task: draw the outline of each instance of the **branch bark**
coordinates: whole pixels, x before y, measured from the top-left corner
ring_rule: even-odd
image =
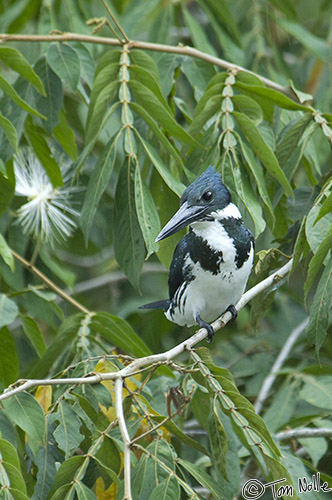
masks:
[[[183,352],[193,347],[206,338],[207,332],[205,328],[201,328],[193,335],[171,349],[162,353],[151,355],[136,359],[120,370],[116,372],[100,373],[84,377],[70,378],[46,379],[42,379],[20,380],[5,390],[0,396],[0,401],[19,393],[37,386],[46,385],[93,384],[98,383],[104,380],[111,380],[124,379],[132,375],[142,368],[156,364],[166,364]],[[239,312],[246,304],[264,290],[277,283],[288,275],[292,267],[293,258],[285,264],[285,265],[265,279],[260,282],[245,293],[235,307]],[[232,318],[231,312],[226,312],[211,324],[215,332],[219,330],[227,324]],[[12,387],[18,383],[18,387]]]
[[[327,437],[332,438],[332,428],[299,428],[278,432],[275,437],[280,440],[286,440],[304,438],[310,438]]]
[[[142,41],[137,40],[123,41],[116,38],[100,37],[89,35],[84,35],[73,33],[60,33],[48,35],[8,34],[0,34],[0,42],[9,42],[13,41],[18,42],[68,42],[75,41],[112,46],[123,46],[124,41],[129,49],[137,49],[170,53],[187,56],[202,60],[226,70],[244,71],[258,77],[263,84],[272,89],[279,91],[294,101],[299,102],[295,94],[291,88],[280,85],[269,79],[238,65],[229,62],[225,60],[203,52],[195,48],[188,46],[179,45],[175,46]]]

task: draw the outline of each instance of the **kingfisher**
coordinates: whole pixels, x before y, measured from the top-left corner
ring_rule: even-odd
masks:
[[[192,326],[196,324],[207,330],[207,340],[211,342],[214,332],[211,322],[223,313],[229,310],[234,321],[237,315],[235,306],[243,294],[253,265],[254,249],[254,240],[252,234],[244,225],[240,211],[232,202],[230,192],[223,183],[221,175],[210,165],[196,180],[185,189],[180,201],[180,208],[164,227],[156,238],[158,242],[189,225],[189,231],[176,246],[170,268],[168,283],[169,289],[169,298],[142,306],[143,309],[163,309],[166,317],[171,321],[181,326]]]

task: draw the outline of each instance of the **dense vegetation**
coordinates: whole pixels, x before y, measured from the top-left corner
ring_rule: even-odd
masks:
[[[3,394],[0,405],[0,498],[11,500],[110,499],[258,498],[267,482],[283,480],[274,487],[277,497],[325,500],[332,485],[331,466],[332,352],[330,314],[332,289],[332,194],[331,155],[332,133],[331,2],[302,0],[200,0],[194,1],[120,0],[4,0],[0,5],[0,90],[0,262],[1,284],[0,319],[0,384]],[[175,213],[185,187],[211,163],[220,171],[256,240],[256,256],[245,307],[241,308],[237,321],[218,331],[211,346],[192,337],[186,348],[177,346],[195,331],[168,322],[161,311],[138,311],[138,305],[167,297],[167,271],[179,233],[158,244],[154,240],[163,224]],[[263,499],[271,498],[273,488],[267,487]],[[261,294],[252,286],[264,282]],[[318,487],[309,487],[314,473]],[[275,280],[263,281],[276,271]]]

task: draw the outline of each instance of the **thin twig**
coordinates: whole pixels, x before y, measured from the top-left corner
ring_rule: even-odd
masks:
[[[280,440],[285,440],[303,438],[310,438],[327,437],[332,438],[332,428],[299,428],[278,432],[275,437]]]
[[[271,80],[245,68],[201,51],[189,46],[184,46],[180,44],[176,46],[160,44],[148,42],[131,40],[128,44],[128,49],[138,49],[152,51],[171,53],[196,58],[210,63],[216,66],[227,70],[244,71],[257,77],[265,85],[284,94],[295,102],[299,102],[291,88],[282,86]],[[90,35],[84,35],[73,33],[62,33],[54,35],[36,35],[14,34],[0,34],[0,43],[13,41],[20,42],[50,42],[54,41],[61,42],[66,42],[75,41],[113,46],[123,46],[122,42],[116,38],[98,37]]]
[[[133,361],[120,370],[115,372],[93,374],[89,376],[78,378],[38,379],[34,379],[23,381],[18,381],[21,385],[12,389],[8,388],[0,396],[0,401],[30,388],[43,385],[86,384],[93,384],[101,382],[103,380],[115,380],[119,378],[124,379],[146,366],[157,364],[167,364],[173,359],[182,353],[191,348],[206,338],[207,332],[205,328],[201,328],[193,335],[184,341],[169,350],[165,352],[138,358]],[[253,287],[244,294],[236,306],[237,311],[243,308],[246,304],[260,293],[282,279],[288,274],[292,267],[293,258],[288,263],[271,275]],[[211,324],[215,332],[225,326],[232,318],[231,312],[227,312]]]
[[[264,403],[275,380],[279,371],[283,364],[286,360],[290,353],[293,346],[301,334],[307,326],[310,319],[307,317],[291,332],[287,340],[276,359],[270,371],[269,375],[265,379],[254,405],[256,413],[260,413]]]
[[[17,260],[25,267],[39,278],[52,290],[58,295],[71,304],[77,309],[87,314],[93,314],[93,312],[86,308],[72,297],[69,295],[59,287],[50,279],[35,266],[24,258],[22,256],[12,249],[11,248],[11,252],[15,259]]]
[[[107,12],[111,18],[113,22],[119,31],[122,35],[124,39],[123,43],[127,43],[129,42],[129,38],[127,36],[125,32],[119,23],[116,18],[113,14],[111,10],[107,4],[105,0],[102,0],[102,2]]]
[[[123,407],[123,398],[122,394],[123,384],[123,378],[118,377],[115,384],[115,392],[116,412],[122,439],[124,447],[124,489],[124,500],[132,500],[131,489],[131,477],[130,473],[131,467],[131,459],[130,439],[127,428],[124,416]]]

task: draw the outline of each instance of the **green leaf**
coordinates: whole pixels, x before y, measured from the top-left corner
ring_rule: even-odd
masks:
[[[332,223],[328,229],[325,237],[322,241],[317,251],[314,255],[310,261],[308,272],[304,287],[305,297],[307,297],[309,291],[312,285],[317,274],[320,270],[328,253],[332,247]]]
[[[11,162],[5,165],[0,158],[0,214],[5,210],[10,202],[14,195],[15,189],[15,177],[13,169],[13,163]]]
[[[276,156],[280,165],[285,165],[287,161],[295,149],[303,135],[305,130],[312,119],[312,114],[308,112],[304,114],[304,115],[289,123],[285,126],[281,133],[281,137],[277,145],[276,152]]]
[[[215,50],[209,41],[205,31],[201,26],[199,22],[196,20],[185,6],[183,6],[182,10],[184,17],[186,26],[189,28],[193,42],[194,46],[198,49],[202,51],[215,56],[217,55]]]
[[[195,137],[200,133],[203,126],[216,112],[221,110],[222,98],[222,90],[219,85],[215,85],[215,86],[207,90],[198,103],[195,109],[192,122],[188,130],[191,135]],[[216,94],[215,87],[219,89],[221,94]]]
[[[28,438],[28,442],[35,456],[37,456],[38,448],[45,445],[45,416],[42,407],[34,397],[25,392],[22,392],[5,399],[2,403],[9,418],[27,434]]]
[[[97,498],[90,488],[87,487],[84,483],[80,482],[75,482],[75,492],[76,490],[78,500],[97,500]]]
[[[321,408],[332,410],[332,376],[328,375],[314,376],[310,376],[305,373],[304,383],[299,393],[299,397],[310,404],[315,406]]]
[[[130,51],[130,73],[132,70],[134,64],[138,67],[143,68],[147,71],[156,82],[160,83],[160,78],[158,68],[153,58],[148,54],[139,49]]]
[[[26,484],[22,474],[19,459],[15,447],[9,442],[0,438],[1,473],[1,477],[2,489],[3,492],[3,487],[8,488],[8,491],[13,492],[13,498],[18,499],[23,499],[27,498],[26,494],[27,492],[26,488]]]
[[[116,102],[109,106],[116,97],[120,83],[116,80],[109,83],[97,94],[95,102],[90,103],[86,127],[86,143],[90,143],[100,132],[109,118],[119,106],[120,102]]]
[[[219,483],[212,477],[201,467],[180,458],[178,458],[177,463],[182,467],[200,484],[209,491],[212,496],[217,499],[222,499],[224,498],[222,490]]]
[[[64,100],[62,82],[56,74],[48,64],[45,55],[37,61],[34,69],[40,78],[44,86],[46,93],[46,98],[35,92],[35,101],[38,111],[47,119],[43,126],[50,134],[59,122],[59,115],[63,105],[63,98]]]
[[[135,174],[135,194],[136,210],[141,229],[147,250],[147,258],[158,249],[158,244],[154,241],[160,230],[160,223],[155,204],[150,191],[143,180],[138,165],[136,165]]]
[[[150,495],[149,494],[148,500],[180,500],[180,487],[176,477],[170,474],[167,478],[160,482],[160,484],[154,488]]]
[[[150,355],[151,351],[126,321],[118,317],[105,312],[99,312],[94,315],[90,324],[90,328],[99,333],[112,344],[114,344],[122,350],[134,356],[140,357]]]
[[[157,122],[176,138],[192,146],[199,146],[199,143],[184,130],[176,121],[169,110],[165,109],[163,105],[160,102],[157,96],[147,87],[138,81],[132,80],[130,83],[130,88],[133,92],[137,103],[143,107],[154,117]]]
[[[7,297],[5,294],[0,294],[0,329],[4,326],[10,325],[16,318],[18,314],[18,308],[15,302]]]
[[[281,386],[273,396],[272,403],[268,406],[267,410],[264,414],[264,420],[271,432],[275,432],[283,427],[288,423],[292,416],[298,403],[299,386],[300,382],[298,379],[291,379],[287,378],[283,385]]]
[[[310,318],[307,330],[307,336],[310,343],[315,345],[315,350],[317,358],[319,358],[319,352],[325,340],[329,323],[329,313],[331,305],[332,287],[332,256],[330,255],[328,262],[327,262],[316,290],[312,305],[310,311]]]
[[[56,414],[53,414],[52,418],[58,422],[58,425],[53,433],[54,437],[58,444],[59,448],[65,452],[66,459],[69,457],[71,452],[78,449],[80,444],[85,437],[80,433],[81,421],[67,400],[60,400]]]
[[[257,162],[255,157],[252,151],[247,144],[242,141],[240,137],[237,137],[238,141],[242,150],[243,155],[246,161],[246,165],[252,174],[255,180],[259,194],[268,212],[270,217],[273,225],[275,219],[272,205],[267,189],[265,181],[263,169],[261,165]]]
[[[316,218],[315,223],[316,223],[323,217],[329,213],[332,212],[332,191],[324,201],[321,206],[318,214]]]
[[[26,101],[22,99],[11,84],[0,74],[0,87],[3,91],[12,101],[25,111],[26,111],[41,118],[45,118],[44,114],[43,114],[30,106]]]
[[[212,65],[205,61],[196,58],[190,57],[185,57],[181,62],[180,68],[182,73],[183,73],[191,86],[195,96],[197,102],[203,93],[206,89],[212,77],[216,75],[215,69]]]
[[[207,0],[207,3],[213,10],[219,22],[221,21],[224,25],[227,30],[232,34],[232,37],[237,44],[241,46],[241,36],[235,19],[234,18],[234,14],[229,7],[229,3],[225,0]]]
[[[14,71],[18,73],[32,84],[41,95],[45,95],[45,91],[42,82],[29,63],[19,51],[12,47],[2,46],[4,47],[0,47],[0,60]]]
[[[5,239],[1,233],[0,236],[0,254],[5,263],[8,265],[12,272],[13,272],[15,267],[14,258],[8,245]]]
[[[121,458],[119,450],[113,439],[109,436],[106,435],[103,440],[102,444],[94,457],[102,471],[105,471],[112,481],[119,482],[118,474],[121,468]]]
[[[311,52],[320,59],[327,61],[331,61],[331,48],[326,40],[317,36],[313,34],[302,25],[296,22],[286,18],[280,17],[277,21],[285,30],[292,35]]]
[[[180,182],[176,179],[172,175],[169,170],[163,162],[156,150],[153,148],[149,142],[145,141],[141,135],[140,136],[136,130],[136,133],[140,140],[145,150],[151,161],[160,175],[171,190],[180,197],[185,189],[185,185]]]
[[[262,109],[256,101],[251,98],[247,96],[241,95],[235,95],[231,98],[236,110],[239,111],[247,116],[252,119],[255,125],[259,125],[263,118],[263,114]]]
[[[228,449],[228,438],[221,420],[220,421],[218,407],[219,406],[218,401],[214,397],[212,410],[210,413],[208,424],[208,432],[210,444],[214,461],[218,470],[225,480],[227,479],[226,464],[226,456]]]
[[[328,449],[327,441],[325,438],[313,437],[312,438],[308,437],[309,438],[298,438],[298,440],[312,460],[313,466],[317,468],[319,460],[324,456]]]
[[[92,89],[95,70],[96,63],[93,54],[93,49],[90,44],[85,44],[82,42],[71,42],[70,46],[75,50],[78,56],[80,61],[81,71],[81,79],[87,83],[90,89]]]
[[[295,269],[306,247],[309,248],[306,238],[305,231],[306,219],[308,218],[305,216],[302,220],[300,228],[295,242],[293,256],[294,254],[293,260],[294,258],[293,264],[292,271]]]
[[[54,72],[63,80],[67,82],[73,91],[75,91],[79,82],[81,66],[79,58],[75,50],[70,46],[64,43],[54,42],[49,45],[47,56],[47,61]]]
[[[30,500],[39,500],[47,497],[47,495],[53,483],[56,473],[56,457],[54,451],[55,444],[51,430],[50,425],[47,425],[46,430],[45,447],[40,447],[37,455],[35,464],[38,469],[35,487],[34,488],[34,492]]]
[[[163,95],[160,84],[159,76],[158,74],[158,78],[153,77],[145,68],[138,66],[134,66],[130,65],[130,75],[129,88],[132,82],[139,82],[149,89],[154,95],[158,100],[161,105],[162,105],[166,112],[171,113],[171,109],[170,109],[169,105]]]
[[[28,375],[32,378],[41,378],[46,376],[46,374],[50,373],[53,363],[64,353],[68,346],[73,349],[74,345],[74,341],[77,337],[77,334],[82,322],[86,320],[86,315],[83,313],[79,313],[72,316],[69,316],[61,325],[52,343],[48,346],[46,351],[40,360],[34,362],[34,365]]]
[[[17,379],[18,375],[18,359],[15,342],[8,328],[2,327],[0,330],[0,383],[5,387],[7,387]]]
[[[235,112],[233,113],[243,132],[251,144],[254,151],[266,168],[278,181],[283,187],[289,196],[293,196],[293,191],[284,173],[280,167],[276,158],[272,150],[271,150],[252,120],[242,113]]]
[[[88,465],[89,461],[83,456],[73,456],[66,460],[62,463],[57,471],[55,478],[50,491],[46,499],[49,500],[54,497],[55,492],[60,492],[60,488],[66,486],[69,490],[70,484],[74,479],[78,482],[82,478]],[[63,496],[58,496],[59,500],[65,498],[65,495],[61,492]]]
[[[298,110],[308,112],[308,107],[305,106],[294,101],[288,97],[284,94],[276,90],[259,85],[249,85],[237,79],[235,85],[238,89],[244,90],[248,93],[252,94],[268,99],[279,107],[295,111]]]
[[[236,189],[239,196],[249,213],[254,223],[255,227],[255,231],[256,237],[263,232],[266,226],[265,220],[262,215],[262,209],[252,189],[248,180],[245,175],[241,173],[240,167],[235,167],[232,172],[236,185]]]
[[[61,170],[52,153],[50,149],[39,128],[35,127],[31,119],[28,117],[25,123],[25,127],[29,141],[36,154],[49,178],[51,182],[54,187],[58,187],[63,186],[63,181],[62,177]]]
[[[0,112],[0,125],[3,129],[13,150],[13,151],[17,152],[18,144],[18,139],[16,129],[12,123],[4,116]]]
[[[173,157],[176,160],[177,164],[183,168],[183,162],[181,157],[174,146],[172,144],[167,137],[163,134],[158,125],[147,111],[141,106],[134,102],[130,102],[130,108],[134,110],[147,124],[153,133],[156,137],[162,144],[165,148]],[[140,136],[136,128],[135,133],[140,137]]]
[[[173,420],[170,420],[162,425],[174,436],[187,446],[197,450],[202,453],[206,454],[207,450],[200,442],[193,439],[184,432],[175,424]],[[155,422],[159,423],[163,421],[166,417],[163,415],[156,415],[152,414],[151,417]],[[153,409],[151,413],[154,413]]]
[[[116,193],[116,216],[114,220],[114,245],[115,257],[123,270],[134,287],[138,289],[139,285],[139,278],[145,255],[145,248],[143,236],[141,231],[136,212],[134,182],[134,174],[131,162],[129,165],[123,165],[118,182]]]
[[[30,341],[38,355],[40,358],[45,353],[46,349],[45,343],[39,328],[36,322],[30,317],[21,315],[22,326],[25,334]]]
[[[90,177],[80,216],[80,225],[83,231],[87,243],[90,231],[101,197],[105,190],[109,182],[110,177],[112,173],[115,161],[116,153],[116,145],[121,133],[118,133],[116,137],[111,138],[105,147],[103,153],[99,158]]]
[[[330,227],[332,223],[332,213],[330,213],[321,218],[317,221],[318,216],[320,211],[320,208],[316,203],[311,209],[307,217],[305,229],[306,235],[307,240],[314,255],[320,247],[322,242],[329,233]]]
[[[53,130],[54,135],[60,144],[63,149],[73,161],[77,161],[77,149],[74,132],[68,125],[66,121],[65,113],[62,110],[59,115],[59,122],[57,126]]]

